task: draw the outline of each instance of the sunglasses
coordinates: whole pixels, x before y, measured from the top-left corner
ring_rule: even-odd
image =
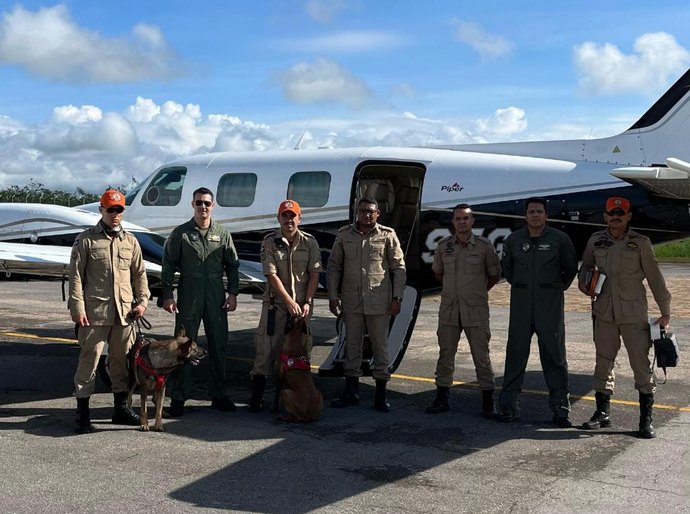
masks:
[[[609,216],[625,216],[626,212],[622,209],[614,209],[610,211],[606,211]]]
[[[203,206],[210,207],[211,207],[213,203],[212,201],[207,201],[197,200],[194,202],[197,207]]]
[[[120,206],[114,206],[106,209],[106,212],[110,214],[117,213],[117,214],[121,214],[125,211],[124,207]]]

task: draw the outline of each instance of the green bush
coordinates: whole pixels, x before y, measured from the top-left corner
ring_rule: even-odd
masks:
[[[670,262],[690,262],[690,239],[684,239],[684,240],[668,243],[666,243],[655,246],[655,253],[659,261]]]

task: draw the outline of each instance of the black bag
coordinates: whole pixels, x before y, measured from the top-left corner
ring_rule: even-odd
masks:
[[[653,340],[656,361],[658,367],[663,369],[666,376],[666,367],[677,367],[680,358],[679,355],[678,345],[674,334],[661,329],[661,338]]]

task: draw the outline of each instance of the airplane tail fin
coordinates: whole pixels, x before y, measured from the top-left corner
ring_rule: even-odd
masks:
[[[647,166],[664,163],[670,156],[690,163],[690,73],[689,69],[669,89],[638,121],[625,131],[614,136],[597,139],[542,141],[457,145],[440,147],[448,149],[496,154],[516,155],[577,161],[603,162],[623,166]]]

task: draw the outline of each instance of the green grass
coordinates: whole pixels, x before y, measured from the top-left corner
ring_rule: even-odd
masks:
[[[655,253],[658,261],[663,262],[690,262],[690,239],[686,239],[684,240],[662,244],[655,246]]]

